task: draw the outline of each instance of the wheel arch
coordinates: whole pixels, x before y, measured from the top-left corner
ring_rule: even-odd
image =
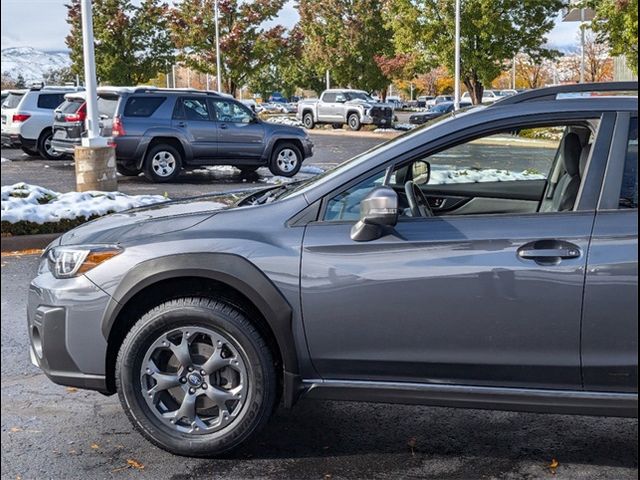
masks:
[[[125,276],[118,286],[108,307],[102,323],[102,332],[107,341],[107,352],[105,360],[106,383],[109,391],[115,391],[115,361],[121,344],[129,330],[144,312],[164,301],[182,296],[208,295],[219,297],[246,312],[258,329],[265,337],[280,365],[283,397],[287,406],[293,405],[298,397],[301,383],[299,377],[298,362],[292,326],[292,308],[273,283],[251,262],[234,254],[192,253],[167,256],[140,263]]]
[[[292,143],[299,149],[304,161],[304,148],[301,139],[296,137],[286,136],[275,136],[271,138],[268,146],[265,150],[263,159],[267,162],[270,160],[273,152],[279,144],[284,143]]]
[[[167,144],[176,148],[182,157],[183,165],[189,163],[192,158],[192,151],[191,146],[180,137],[174,135],[163,133],[158,133],[160,134],[145,135],[144,140],[139,146],[136,155],[136,168],[141,169],[143,168],[144,161],[149,150],[151,148],[159,144]]]

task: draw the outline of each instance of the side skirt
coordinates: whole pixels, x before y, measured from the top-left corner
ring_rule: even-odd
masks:
[[[627,417],[638,417],[638,395],[634,393],[622,393],[578,391],[488,387],[407,383],[331,380],[307,380],[303,382],[305,388],[302,398],[426,405],[432,406],[548,413]]]

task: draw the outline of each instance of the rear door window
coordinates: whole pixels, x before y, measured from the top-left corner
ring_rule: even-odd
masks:
[[[64,102],[64,93],[54,94],[45,94],[43,93],[38,96],[37,104],[37,108],[54,110]]]
[[[631,119],[624,170],[619,204],[619,208],[623,209],[630,208],[638,208],[638,118],[636,117]]]
[[[174,119],[193,121],[209,121],[210,117],[209,110],[206,98],[185,98],[187,97],[178,100],[174,113]]]
[[[3,108],[7,108],[12,109],[17,107],[24,95],[23,93],[9,93],[8,97],[5,100],[2,105]]]
[[[127,100],[124,111],[124,116],[131,117],[149,117],[155,112],[166,99],[166,97],[145,96],[145,97],[140,96],[136,97],[132,97]]]

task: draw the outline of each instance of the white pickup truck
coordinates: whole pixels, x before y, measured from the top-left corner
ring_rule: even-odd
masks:
[[[307,129],[311,129],[317,124],[330,124],[339,129],[346,123],[351,130],[358,131],[363,124],[372,124],[383,127],[390,127],[393,122],[393,106],[389,104],[376,102],[367,92],[348,89],[330,89],[324,91],[319,100],[303,100],[298,103],[297,117]]]

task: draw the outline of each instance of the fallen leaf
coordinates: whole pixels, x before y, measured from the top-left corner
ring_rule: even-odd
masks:
[[[90,447],[92,449],[98,449],[101,447],[98,444],[94,443],[92,443]]]
[[[17,432],[21,432],[22,430],[21,428],[17,427],[11,427],[10,430],[10,432],[16,433]]]
[[[408,440],[407,445],[411,450],[412,455],[415,455],[415,449],[417,442],[416,438],[414,437],[412,437]]]
[[[549,463],[549,468],[552,474],[555,474],[558,467],[560,465],[557,459],[553,458],[550,464]]]
[[[68,393],[75,393],[79,390],[77,388],[73,387],[66,387],[67,394]]]
[[[134,459],[127,459],[127,463],[129,467],[141,470],[144,469],[144,465],[136,460]]]

